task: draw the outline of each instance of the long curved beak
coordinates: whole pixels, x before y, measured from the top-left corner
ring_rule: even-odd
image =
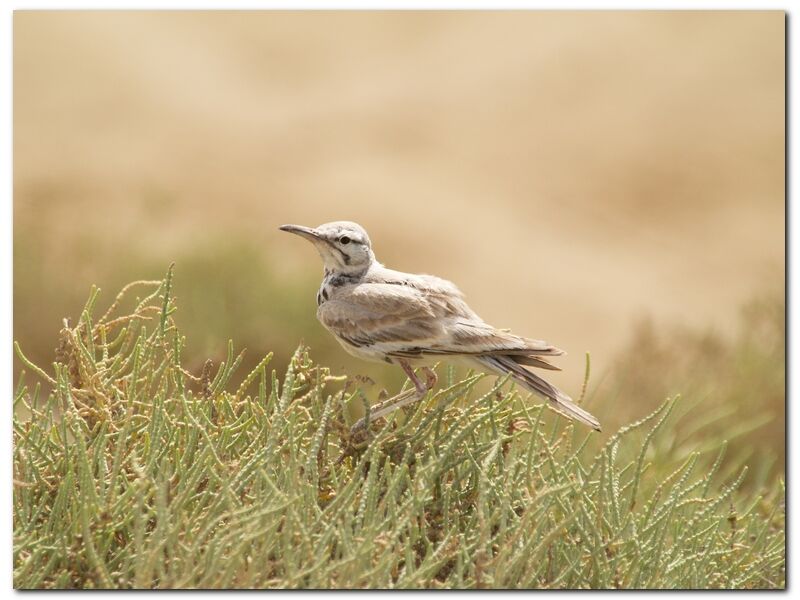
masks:
[[[280,230],[296,234],[313,242],[320,241],[320,236],[316,229],[299,225],[287,224],[279,227]]]

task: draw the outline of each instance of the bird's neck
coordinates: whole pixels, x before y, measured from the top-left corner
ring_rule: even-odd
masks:
[[[325,280],[330,279],[359,280],[372,271],[378,269],[382,269],[384,266],[372,257],[369,261],[356,265],[345,265],[334,262],[329,262],[324,265],[324,273],[323,277]]]
[[[363,278],[363,277],[367,270],[366,269],[359,271],[325,271],[322,284],[337,287],[350,283],[354,283]]]

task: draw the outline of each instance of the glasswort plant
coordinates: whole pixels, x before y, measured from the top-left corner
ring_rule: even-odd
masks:
[[[55,362],[49,371],[31,363],[17,345],[15,350],[37,382],[21,377],[14,398],[14,584],[16,588],[776,588],[785,587],[784,487],[778,479],[759,497],[738,491],[747,467],[726,478],[717,473],[727,444],[717,439],[714,452],[653,453],[655,441],[669,435],[673,397],[644,419],[619,430],[596,452],[588,446],[589,434],[549,414],[501,378],[487,393],[477,392],[478,374],[458,381],[450,369],[445,384],[403,415],[393,414],[354,436],[344,408],[361,397],[351,382],[314,363],[307,348],[297,349],[283,378],[268,370],[270,354],[234,389],[229,383],[242,358],[229,341],[227,358],[215,368],[209,360],[197,376],[185,370],[180,359],[187,342],[176,327],[171,268],[162,281],[139,281],[126,286],[103,315],[95,318],[99,290],[94,289],[76,324],[64,322]],[[147,290],[127,314],[117,315],[134,290]]]

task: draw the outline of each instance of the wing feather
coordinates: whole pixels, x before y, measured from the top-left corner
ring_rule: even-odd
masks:
[[[324,326],[337,336],[357,346],[365,346],[383,343],[410,345],[436,339],[442,335],[442,325],[434,308],[426,299],[424,294],[414,288],[380,283],[368,283],[341,288],[335,296],[318,308],[318,318]]]
[[[543,341],[521,337],[495,328],[482,321],[468,306],[460,294],[453,294],[451,289],[442,283],[450,283],[440,279],[440,284],[427,287],[416,281],[411,285],[392,283],[361,283],[339,289],[334,297],[319,307],[318,317],[322,324],[336,336],[357,347],[371,346],[380,347],[387,355],[409,358],[442,355],[480,355],[511,354],[519,356],[518,362],[548,368],[557,368],[543,360],[529,357],[562,355],[563,351]]]

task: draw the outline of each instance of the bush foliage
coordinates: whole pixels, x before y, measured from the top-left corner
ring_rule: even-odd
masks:
[[[785,586],[784,489],[781,479],[773,479],[762,492],[741,489],[747,466],[722,467],[727,442],[707,439],[695,450],[673,442],[674,406],[687,402],[673,397],[647,417],[596,443],[593,434],[557,417],[501,379],[485,394],[475,389],[480,373],[459,380],[448,369],[438,390],[412,408],[377,421],[367,433],[350,435],[349,406],[368,402],[357,385],[312,362],[308,348],[297,349],[282,380],[269,367],[269,354],[236,387],[229,383],[242,359],[229,342],[228,358],[217,366],[209,361],[196,376],[181,366],[186,341],[175,325],[171,270],[163,281],[130,283],[98,319],[95,289],[75,326],[65,321],[53,370],[43,370],[18,353],[36,384],[22,378],[14,396],[14,585],[18,588],[779,588]],[[121,307],[140,289],[151,291],[120,317]]]

